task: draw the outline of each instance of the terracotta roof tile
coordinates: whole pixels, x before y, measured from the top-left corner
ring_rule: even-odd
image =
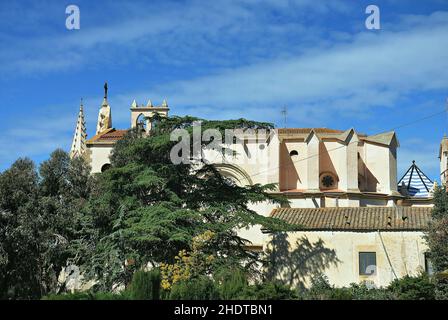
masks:
[[[311,132],[311,130],[313,130],[317,133],[337,133],[339,134],[345,132],[341,130],[340,130],[324,128],[279,128],[278,131],[279,134],[307,134]]]
[[[116,130],[112,131],[102,135],[99,140],[119,140],[123,138],[128,131],[129,130]]]
[[[102,143],[100,142],[112,143],[122,139],[126,134],[129,130],[117,130],[113,128],[104,131],[96,135],[89,140],[88,139],[87,144],[94,143]]]
[[[331,208],[284,208],[274,209],[271,214],[272,217],[281,219],[289,223],[301,226],[300,230],[321,231],[374,231],[378,230],[387,231],[419,231],[427,229],[431,214],[432,207],[333,207]]]

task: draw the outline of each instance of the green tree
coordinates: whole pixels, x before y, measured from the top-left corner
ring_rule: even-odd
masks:
[[[160,297],[161,281],[160,271],[158,269],[154,269],[150,271],[143,271],[141,270],[137,271],[133,274],[132,281],[129,287],[130,297],[134,300],[159,300]]]
[[[186,281],[182,281],[175,284],[171,290],[169,298],[173,300],[217,300],[220,298],[218,290],[214,281],[206,276],[202,276]]]
[[[448,299],[448,220],[448,196],[445,187],[436,187],[434,191],[434,207],[432,213],[432,217],[426,239],[427,239],[429,248],[430,248],[429,257],[436,273],[436,280],[435,284],[436,290],[436,299]]]
[[[286,226],[278,220],[261,216],[254,211],[248,208],[248,203],[266,201],[281,202],[282,199],[271,195],[269,191],[273,189],[274,185],[257,185],[242,187],[229,183],[214,166],[203,162],[198,167],[188,163],[172,164],[170,157],[170,151],[177,141],[170,141],[170,134],[175,129],[182,128],[191,133],[193,129],[193,123],[199,119],[188,117],[160,118],[157,127],[148,138],[133,130],[115,145],[111,158],[111,168],[98,176],[87,209],[87,213],[79,228],[83,233],[83,243],[77,248],[84,253],[78,261],[87,276],[98,280],[98,289],[109,290],[114,284],[128,284],[133,272],[151,263],[155,265],[162,262],[173,263],[176,255],[182,250],[190,250],[192,238],[208,230],[215,234],[211,248],[217,257],[214,262],[217,267],[224,264],[246,262],[249,268],[257,258],[255,254],[244,249],[248,242],[237,235],[237,229],[259,224],[267,228],[273,229]],[[241,119],[233,121],[212,121],[202,120],[202,131],[212,128],[220,130],[240,128],[268,129],[273,127],[268,124],[253,122]],[[198,158],[198,149],[193,147],[194,141],[190,141],[192,157]],[[201,142],[200,148],[207,148],[210,142]]]
[[[89,168],[82,159],[70,160],[67,154],[61,150],[55,150],[49,159],[41,164],[38,174],[33,162],[28,159],[19,159],[7,170],[0,175],[0,298],[19,298],[23,299],[38,298],[45,294],[59,290],[57,278],[60,271],[66,264],[71,255],[69,244],[71,240],[77,237],[73,224],[75,217],[83,206],[86,199],[82,197],[89,193]]]
[[[40,290],[40,284],[39,277],[40,273],[39,262],[39,242],[37,236],[39,232],[38,227],[42,221],[35,212],[38,205],[38,176],[33,162],[28,159],[18,159],[11,167],[0,175],[0,242],[2,258],[0,264],[0,297],[4,299],[11,298],[31,298],[39,296]]]
[[[243,270],[237,266],[236,266],[222,270],[218,270],[216,273],[215,278],[219,284],[220,297],[225,300],[237,299],[241,299],[244,297],[244,293],[249,286],[247,276]]]
[[[41,241],[45,249],[43,252],[44,255],[42,260],[45,270],[42,276],[45,277],[45,292],[50,292],[64,289],[58,287],[57,278],[60,271],[64,267],[69,263],[72,257],[73,251],[70,246],[70,242],[77,239],[78,235],[74,226],[74,221],[79,218],[81,210],[85,205],[90,192],[90,168],[84,159],[79,157],[70,160],[68,153],[58,148],[51,154],[49,159],[41,164],[39,168],[39,207],[43,218],[45,222],[41,227]]]

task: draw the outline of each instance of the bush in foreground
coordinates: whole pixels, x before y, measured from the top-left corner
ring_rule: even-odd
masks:
[[[42,297],[42,300],[129,300],[131,299],[128,292],[124,291],[120,293],[93,292],[87,291],[85,292],[79,292],[59,294],[55,294],[49,295]]]
[[[205,276],[200,276],[200,277],[192,279],[185,281],[178,282],[172,286],[171,291],[169,297],[170,300],[217,300],[220,298],[218,289],[215,284],[213,280]]]
[[[155,269],[150,271],[139,271],[135,272],[133,276],[132,281],[128,289],[130,297],[134,300],[160,300],[160,290],[161,278],[159,269]]]

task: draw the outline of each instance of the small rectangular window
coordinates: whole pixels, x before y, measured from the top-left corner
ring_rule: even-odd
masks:
[[[359,274],[362,275],[375,275],[376,273],[376,253],[374,252],[359,252]]]

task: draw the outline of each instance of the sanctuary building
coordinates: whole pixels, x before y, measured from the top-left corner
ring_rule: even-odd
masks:
[[[313,256],[303,261],[314,274],[325,274],[333,285],[342,286],[366,281],[375,286],[384,286],[394,279],[407,275],[414,275],[420,271],[431,271],[430,263],[426,258],[427,247],[423,237],[430,218],[432,206],[432,193],[435,183],[414,163],[398,180],[397,167],[397,151],[400,143],[394,131],[368,135],[351,128],[344,130],[324,128],[284,128],[274,130],[274,134],[268,139],[251,136],[244,139],[244,151],[225,161],[216,161],[216,168],[226,177],[241,186],[245,185],[274,183],[278,186],[274,193],[284,195],[289,201],[289,206],[279,207],[271,203],[252,204],[251,208],[261,215],[274,217],[298,226],[299,231],[286,233],[290,250],[300,249],[306,239],[311,245],[320,242],[336,256],[333,262],[319,265]],[[128,129],[113,128],[111,108],[108,101],[106,84],[104,98],[99,110],[95,137],[87,139],[83,106],[80,107],[70,155],[85,157],[91,166],[93,174],[103,172],[110,167],[110,155],[115,143],[124,137]],[[168,116],[170,109],[165,99],[160,106],[153,105],[150,100],[143,106],[134,100],[130,107],[130,128],[140,128],[150,135],[153,115]],[[264,250],[270,246],[273,235],[269,231],[254,227],[248,230],[239,230],[240,235],[253,243],[249,250]],[[444,184],[447,179],[448,140],[444,137],[440,149],[441,180]],[[265,161],[261,164],[249,161],[255,150],[257,155],[265,153]],[[207,150],[206,155],[213,162],[219,156]],[[302,280],[308,285],[311,274]]]

